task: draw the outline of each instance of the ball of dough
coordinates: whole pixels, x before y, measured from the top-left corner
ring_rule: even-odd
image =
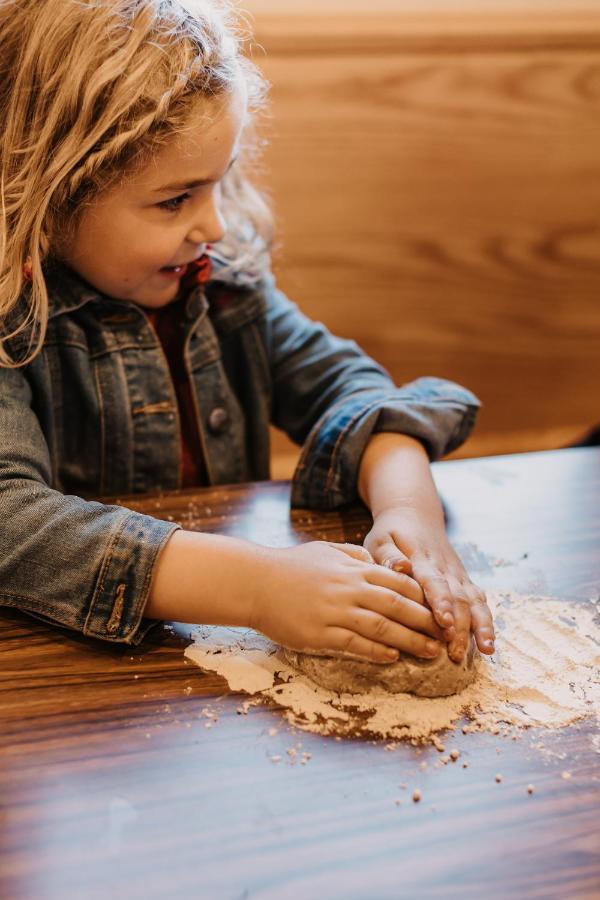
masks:
[[[372,688],[383,688],[391,693],[409,693],[424,697],[441,697],[459,693],[474,680],[476,673],[476,661],[480,656],[472,636],[462,663],[455,663],[449,658],[445,646],[434,660],[424,660],[402,652],[397,662],[383,665],[344,658],[309,654],[283,648],[283,656],[290,665],[307,676],[320,686],[336,692],[354,694],[367,692]]]

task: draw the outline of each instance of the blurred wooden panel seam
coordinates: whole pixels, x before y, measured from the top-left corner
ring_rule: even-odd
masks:
[[[281,9],[281,4],[254,1],[243,4],[251,12],[256,42],[264,45],[269,55],[302,55],[322,52],[339,53],[362,51],[417,53],[435,51],[470,52],[476,49],[487,52],[504,52],[507,48],[531,51],[597,49],[600,45],[600,9],[597,4],[541,3],[523,2],[517,6],[498,3],[474,6],[455,1],[451,9],[427,2],[417,5],[395,4],[395,8],[385,12],[366,3],[361,4],[363,9],[330,11],[332,5],[325,0],[318,9],[307,9],[305,4],[297,4],[293,8]]]

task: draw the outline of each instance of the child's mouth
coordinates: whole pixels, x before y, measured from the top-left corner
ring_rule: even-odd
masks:
[[[179,265],[177,266],[166,266],[161,268],[161,271],[177,272],[181,272],[182,273],[187,267],[187,265]]]
[[[167,266],[163,267],[159,270],[161,274],[173,277],[182,277],[185,273],[187,269],[187,265],[181,265],[177,266]]]

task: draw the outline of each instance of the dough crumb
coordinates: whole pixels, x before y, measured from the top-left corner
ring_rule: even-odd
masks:
[[[457,749],[453,749],[450,753],[450,758],[454,761],[455,761],[459,758],[460,754],[460,753]]]
[[[495,780],[497,783],[501,783],[502,781],[502,776],[501,774],[497,774],[496,773]]]
[[[415,789],[412,796],[413,802],[418,803],[421,799],[421,794],[420,790],[416,789]]]
[[[530,784],[527,786],[527,790],[528,794],[533,794],[535,789],[533,784]]]

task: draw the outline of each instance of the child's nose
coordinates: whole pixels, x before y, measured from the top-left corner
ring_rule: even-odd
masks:
[[[215,243],[219,241],[224,237],[226,230],[226,223],[224,218],[217,203],[211,202],[209,206],[205,208],[200,222],[197,222],[188,235],[188,241],[195,244],[210,243]]]

